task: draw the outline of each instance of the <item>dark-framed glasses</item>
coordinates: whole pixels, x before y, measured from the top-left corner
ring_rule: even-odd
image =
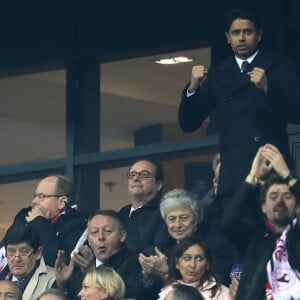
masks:
[[[151,178],[153,174],[151,172],[144,170],[145,171],[138,172],[134,171],[130,172],[127,173],[127,177],[128,179],[132,179],[136,177],[140,178],[141,179],[147,179]]]
[[[27,259],[31,257],[34,252],[33,250],[29,249],[19,249],[21,250],[13,249],[7,249],[6,253],[6,257],[9,259],[15,259],[16,257],[20,257],[22,259]]]
[[[41,193],[37,193],[39,194],[34,194],[33,197],[39,199],[39,200],[43,200],[49,198],[56,197],[56,198],[64,196],[65,195],[56,195],[58,194],[49,195]]]

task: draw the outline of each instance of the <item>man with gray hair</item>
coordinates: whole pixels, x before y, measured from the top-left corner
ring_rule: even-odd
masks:
[[[168,273],[168,267],[167,260],[172,256],[174,248],[179,241],[191,236],[197,237],[204,241],[212,251],[213,259],[215,263],[217,272],[221,279],[223,284],[229,284],[230,280],[229,276],[233,259],[232,246],[224,236],[217,230],[213,227],[207,228],[202,221],[202,209],[199,205],[198,198],[192,193],[183,189],[174,189],[165,194],[161,201],[160,208],[161,214],[167,226],[169,234],[173,240],[167,244],[161,244],[156,250],[156,255],[146,257],[145,255],[141,254],[139,256],[139,260],[143,268],[143,272],[149,277],[158,275],[161,277],[167,277]]]

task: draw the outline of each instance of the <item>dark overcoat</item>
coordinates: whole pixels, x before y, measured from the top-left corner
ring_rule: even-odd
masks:
[[[300,77],[293,62],[288,57],[278,57],[261,48],[251,64],[251,68],[258,67],[265,70],[268,83],[268,90],[267,94],[258,89],[249,79],[249,75],[241,73],[234,56],[219,65],[210,69],[206,79],[192,96],[187,97],[186,88],[183,92],[178,115],[180,127],[187,132],[193,131],[200,127],[202,123],[212,112],[216,111],[222,167],[220,171],[219,186],[218,194],[230,194],[242,182],[250,168],[254,157],[259,147],[267,143],[275,145],[284,156],[288,164],[292,163],[286,130],[287,123],[300,123]]]

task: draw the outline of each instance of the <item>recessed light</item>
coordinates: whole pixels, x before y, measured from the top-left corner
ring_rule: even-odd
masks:
[[[187,57],[173,57],[171,58],[165,58],[155,61],[155,63],[167,65],[174,64],[182,63],[187,62],[193,61],[194,60]]]

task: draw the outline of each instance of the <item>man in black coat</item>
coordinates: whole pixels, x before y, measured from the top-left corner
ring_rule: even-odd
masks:
[[[163,186],[163,174],[160,166],[154,162],[146,160],[140,160],[133,164],[127,174],[128,182],[128,190],[131,200],[131,204],[127,205],[120,210],[119,214],[127,232],[127,236],[125,242],[129,249],[138,253],[142,252],[147,255],[155,254],[154,247],[166,243],[171,240],[168,233],[166,225],[160,214],[160,193]]]
[[[238,9],[229,12],[226,37],[234,53],[232,57],[217,66],[211,67],[209,71],[202,65],[193,67],[190,82],[184,90],[179,108],[179,123],[182,129],[187,132],[193,131],[200,127],[202,123],[212,112],[216,112],[221,158],[221,165],[218,194],[222,195],[231,194],[239,185],[245,177],[257,150],[260,146],[269,143],[275,145],[284,156],[288,163],[291,164],[291,158],[286,131],[287,123],[300,123],[299,109],[300,105],[300,79],[294,64],[287,57],[278,57],[259,46],[262,38],[262,29],[257,15],[250,10]]]
[[[231,199],[227,201],[222,221],[223,229],[234,244],[245,256],[244,266],[242,272],[235,299],[240,300],[299,299],[300,292],[300,281],[299,277],[300,267],[300,220],[298,215],[300,207],[300,187],[299,180],[293,177],[281,154],[274,145],[268,144],[260,148],[253,162],[250,173]],[[259,186],[272,168],[278,174],[262,186]],[[259,210],[263,213],[264,218],[260,215]]]
[[[59,287],[64,287],[68,293],[69,298],[74,300],[80,290],[84,278],[84,274],[86,270],[92,267],[99,267],[103,266],[110,267],[117,271],[124,281],[126,289],[126,297],[131,297],[138,300],[157,299],[157,296],[162,286],[162,282],[158,281],[145,282],[143,279],[142,269],[138,261],[137,254],[129,250],[124,242],[126,235],[126,231],[119,217],[117,212],[110,210],[98,210],[89,217],[88,224],[88,245],[83,245],[79,248],[80,253],[74,254],[68,267],[65,263],[63,251],[59,251],[56,263],[56,277]],[[75,265],[81,267],[73,269]]]
[[[75,200],[75,187],[73,183],[68,177],[61,175],[52,175],[44,178],[37,185],[31,207],[21,209],[15,218],[12,226],[25,226],[30,225],[39,234],[44,251],[44,258],[47,265],[54,267],[58,249],[64,250],[69,261],[71,252],[74,248],[77,241],[85,229],[87,223],[85,217],[78,210],[74,208]]]

